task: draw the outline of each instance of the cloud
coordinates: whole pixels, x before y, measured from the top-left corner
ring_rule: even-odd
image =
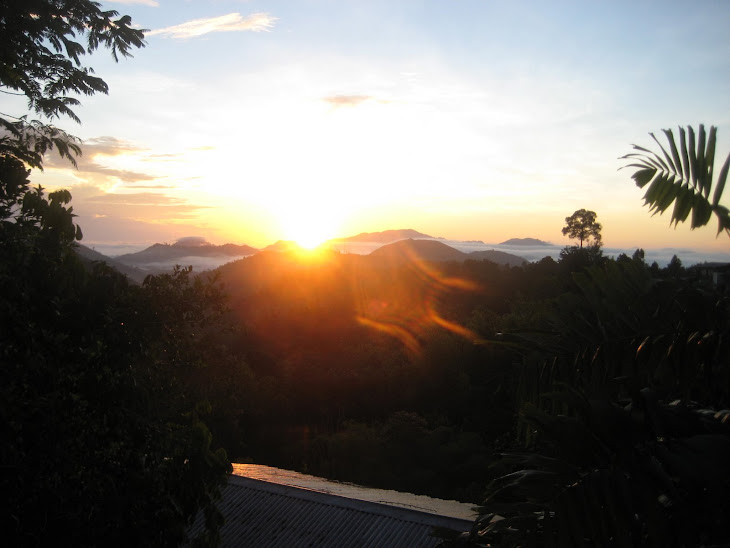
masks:
[[[135,5],[133,4],[141,5],[145,5],[151,7],[159,7],[159,3],[155,0],[106,0],[110,3],[115,3],[129,5]]]
[[[74,207],[81,217],[120,219],[133,219],[139,221],[158,223],[173,222],[196,218],[199,211],[210,208],[206,206],[193,204],[183,199],[168,195],[150,192],[126,193],[103,192],[98,187],[86,186],[81,193],[74,191]]]
[[[196,236],[189,236],[187,237],[179,238],[175,243],[178,245],[188,246],[189,247],[196,246],[200,247],[201,246],[206,246],[211,245],[204,237]]]
[[[102,156],[116,157],[126,154],[141,153],[145,150],[125,141],[109,136],[104,136],[85,141],[82,145],[82,155],[76,158],[77,162],[77,173],[96,173],[108,177],[116,178],[124,182],[129,183],[154,180],[156,176],[144,173],[121,169],[117,169],[104,166],[97,161],[97,157]],[[68,163],[56,154],[48,154],[45,162],[47,167],[58,168],[68,168]]]
[[[372,96],[366,95],[334,95],[332,96],[323,97],[322,100],[335,108],[344,107],[354,107],[374,99]]]
[[[101,136],[84,141],[82,148],[82,152],[87,153],[91,152],[91,155],[100,154],[115,156],[131,151],[139,151],[141,149],[126,141],[110,136]]]
[[[260,32],[270,30],[278,19],[268,14],[262,12],[244,16],[239,13],[231,13],[223,16],[193,20],[177,25],[147,32],[146,37],[158,35],[179,39],[187,39],[214,32],[226,32],[245,31]]]
[[[86,199],[87,202],[119,205],[150,206],[161,207],[185,204],[184,200],[179,199],[171,196],[149,192],[142,192],[140,193],[105,193],[90,197]]]

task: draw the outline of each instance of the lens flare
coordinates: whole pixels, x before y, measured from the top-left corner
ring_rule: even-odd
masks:
[[[438,327],[476,344],[484,344],[486,341],[473,331],[444,317],[438,310],[441,303],[447,295],[456,292],[474,292],[481,291],[479,285],[470,280],[446,275],[435,265],[422,260],[418,255],[408,250],[406,258],[394,259],[400,262],[383,270],[390,272],[400,272],[406,278],[415,278],[420,282],[402,285],[394,280],[394,285],[399,292],[377,299],[368,298],[367,288],[355,287],[353,293],[356,297],[357,321],[362,325],[389,335],[399,340],[408,351],[417,354],[421,352],[422,344],[430,330]]]

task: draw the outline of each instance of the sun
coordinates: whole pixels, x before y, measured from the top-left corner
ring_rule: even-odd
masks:
[[[298,233],[289,238],[294,241],[301,247],[305,249],[311,250],[316,248],[326,241],[334,236],[328,231],[322,231],[308,227],[299,227]]]
[[[227,199],[233,198],[253,204],[275,224],[271,238],[292,241],[307,249],[312,249],[330,239],[345,236],[344,229],[351,229],[366,212],[381,211],[383,206],[391,207],[400,200],[406,200],[410,205],[413,196],[420,192],[421,180],[412,176],[420,161],[420,140],[424,139],[408,108],[397,102],[366,100],[350,105],[335,107],[322,101],[293,103],[274,117],[280,124],[263,124],[264,131],[251,146],[240,176],[253,184],[243,184],[240,177],[216,176],[214,188]],[[225,161],[209,162],[205,165],[227,165]],[[231,149],[230,156],[237,156],[239,152]],[[290,131],[281,133],[282,124]]]
[[[276,212],[284,239],[296,242],[300,246],[305,249],[313,249],[330,239],[337,237],[345,213],[339,204],[311,197],[293,201],[284,207],[280,203]]]

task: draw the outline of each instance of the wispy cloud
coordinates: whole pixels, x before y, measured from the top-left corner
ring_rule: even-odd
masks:
[[[165,185],[161,184],[157,185],[151,184],[141,184],[134,183],[126,185],[125,184],[125,188],[135,189],[136,190],[140,189],[163,190],[175,189],[174,185]]]
[[[141,150],[133,144],[118,138],[110,136],[102,136],[83,141],[82,149],[83,153],[92,156],[99,154],[111,156],[121,155],[130,151],[137,151]]]
[[[273,28],[276,18],[267,13],[259,12],[244,17],[239,13],[231,13],[223,16],[193,20],[177,25],[147,32],[146,37],[157,35],[180,39],[192,38],[215,32],[226,32],[247,31],[258,32],[267,31]]]
[[[134,193],[110,193],[101,194],[87,198],[86,202],[102,203],[119,205],[152,206],[156,207],[173,205],[178,206],[186,203],[184,200],[174,197],[166,195],[148,192]]]
[[[129,170],[112,168],[99,163],[98,158],[102,156],[113,157],[133,153],[139,153],[145,151],[130,143],[110,136],[104,136],[85,141],[82,146],[82,155],[77,158],[77,173],[95,173],[107,177],[115,178],[126,183],[155,180],[157,176]],[[49,154],[46,159],[47,167],[65,168],[69,165],[56,154]]]
[[[133,219],[143,221],[161,222],[168,221],[173,222],[196,217],[198,212],[208,208],[208,206],[193,204],[183,199],[168,195],[150,192],[118,193],[102,191],[88,196],[83,196],[78,205],[81,212],[90,215]]]

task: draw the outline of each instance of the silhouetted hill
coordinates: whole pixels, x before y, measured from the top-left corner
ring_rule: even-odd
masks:
[[[475,260],[488,260],[500,265],[521,266],[527,262],[524,258],[511,254],[495,250],[489,250],[466,253],[457,250],[441,242],[433,240],[417,240],[409,239],[382,246],[368,256],[380,260],[386,259],[392,262],[415,260],[435,262],[452,261],[461,262],[468,259]]]
[[[394,262],[411,261],[415,260],[436,262],[451,261],[464,261],[468,255],[449,246],[440,242],[433,240],[420,240],[408,239],[385,245],[372,252],[369,257],[380,259],[385,259]]]
[[[184,238],[173,244],[155,244],[139,252],[122,255],[114,258],[119,262],[129,265],[140,266],[161,263],[168,263],[186,258],[196,257],[203,258],[230,258],[247,256],[255,253],[259,250],[246,245],[225,244],[219,246],[195,239]]]
[[[344,238],[338,238],[330,240],[330,242],[370,242],[389,243],[407,239],[416,239],[420,238],[431,239],[441,239],[424,234],[412,229],[399,229],[395,230],[388,230],[370,233],[362,233],[355,236]]]
[[[83,262],[89,264],[93,262],[103,262],[125,275],[130,279],[136,282],[141,283],[147,275],[147,273],[135,267],[123,263],[117,260],[102,254],[82,244],[78,244],[76,248],[77,253]]]
[[[297,251],[303,249],[300,245],[294,241],[288,240],[278,240],[278,241],[265,247],[260,251],[269,251],[282,252]]]
[[[533,238],[512,238],[498,245],[524,246],[548,246],[553,245],[548,242]]]
[[[527,263],[528,261],[521,257],[508,253],[496,250],[487,250],[483,251],[478,251],[467,254],[469,259],[480,260],[488,260],[498,264],[512,266],[521,266]]]

